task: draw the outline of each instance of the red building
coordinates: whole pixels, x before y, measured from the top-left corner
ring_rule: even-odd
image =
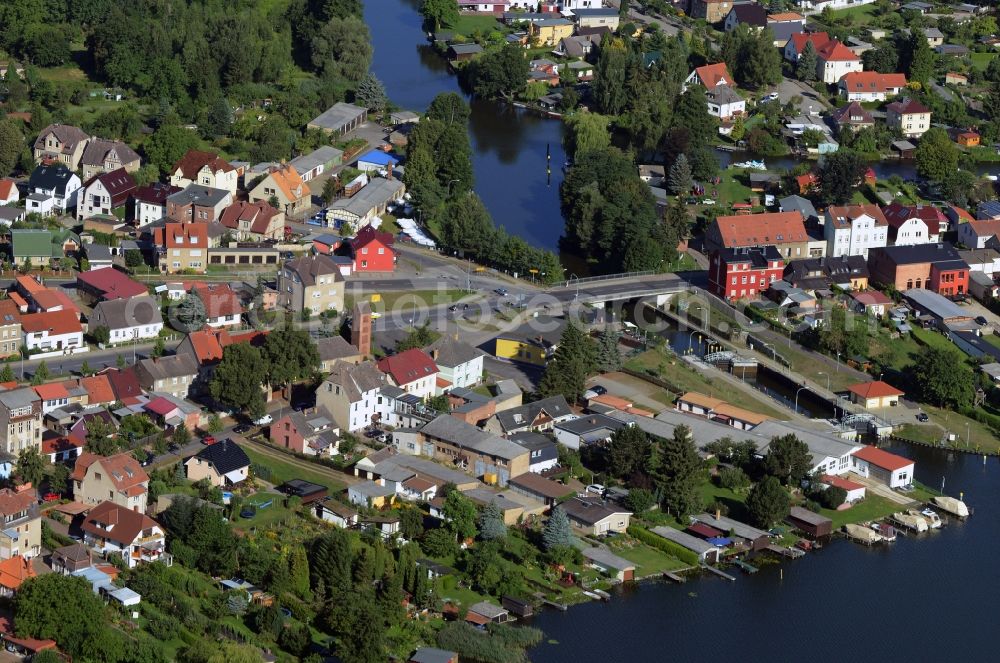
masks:
[[[354,272],[393,272],[396,261],[396,253],[392,247],[394,240],[392,233],[380,232],[368,224],[361,228],[350,242],[354,257]]]
[[[953,260],[932,263],[928,288],[944,296],[951,296],[968,294],[970,268],[963,260]]]
[[[729,300],[758,298],[773,282],[782,279],[785,262],[781,255],[774,246],[769,246],[717,250],[712,255],[709,271],[709,290],[720,297]]]

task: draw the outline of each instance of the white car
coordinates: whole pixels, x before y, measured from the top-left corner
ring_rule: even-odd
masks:
[[[260,426],[269,424],[273,422],[273,418],[271,414],[266,414],[258,419],[253,421],[254,425]]]
[[[779,99],[779,95],[776,91],[771,93],[761,98],[760,103],[768,103]]]
[[[606,488],[600,484],[591,484],[586,487],[586,492],[591,493],[599,495],[603,497],[606,492]]]

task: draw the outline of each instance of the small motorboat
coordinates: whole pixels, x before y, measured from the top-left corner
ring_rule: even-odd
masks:
[[[919,515],[927,521],[930,528],[934,529],[942,527],[942,521],[939,515],[931,508],[925,508],[919,512]],[[913,513],[917,513],[914,510]]]

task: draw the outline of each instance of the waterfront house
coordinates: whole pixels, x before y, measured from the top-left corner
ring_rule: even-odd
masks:
[[[905,138],[919,138],[931,127],[931,110],[913,99],[907,98],[890,104],[886,108],[886,122],[890,129],[895,129],[902,133]]]
[[[799,506],[792,506],[789,514],[784,521],[793,527],[803,532],[813,539],[830,535],[832,531],[832,521],[831,519]]]
[[[866,493],[866,489],[864,485],[854,481],[838,476],[824,474],[821,478],[821,485],[828,487],[838,487],[844,489],[846,494],[845,504],[852,504],[865,498]]]
[[[617,507],[600,498],[594,497],[583,497],[577,496],[566,501],[561,504],[571,522],[577,527],[583,530],[587,535],[600,536],[612,533],[624,533],[629,526],[632,513]]]
[[[905,396],[904,392],[880,380],[875,380],[851,385],[847,387],[852,402],[870,410],[899,405],[899,399]]]
[[[619,556],[615,555],[605,548],[596,547],[584,548],[581,553],[586,560],[588,565],[619,581],[627,582],[634,579],[636,564]]]
[[[741,299],[756,299],[776,281],[781,280],[785,265],[785,261],[775,246],[760,246],[716,249],[711,255],[709,274],[709,290],[717,296],[730,301]]]
[[[872,446],[864,446],[852,455],[852,470],[863,477],[873,479],[885,484],[891,488],[901,488],[913,483],[915,462],[911,460]]]
[[[704,563],[713,564],[718,561],[721,551],[718,546],[703,539],[668,526],[659,526],[651,529],[651,532],[696,554],[700,562]]]
[[[770,533],[717,513],[715,516],[703,512],[693,517],[698,522],[703,523],[722,532],[729,532],[732,536],[743,540],[750,549],[756,551],[764,549],[770,544]]]
[[[469,606],[466,617],[466,621],[478,627],[483,627],[489,623],[506,623],[509,619],[509,614],[507,610],[501,607],[484,601]]]

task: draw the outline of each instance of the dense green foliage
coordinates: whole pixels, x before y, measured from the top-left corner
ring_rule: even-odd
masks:
[[[764,529],[769,529],[779,522],[788,515],[790,507],[790,499],[787,492],[776,478],[772,476],[766,476],[750,490],[747,500],[747,505],[753,524]]]
[[[231,407],[248,412],[254,418],[261,416],[264,410],[264,400],[261,387],[267,375],[268,368],[262,351],[248,343],[236,343],[224,348],[222,359],[216,368],[209,386],[213,398]]]
[[[571,403],[578,401],[586,389],[586,379],[595,372],[597,367],[597,351],[595,342],[574,322],[570,320],[563,332],[555,352],[548,361],[542,378],[538,386],[538,393],[544,397],[562,395]]]
[[[657,535],[637,525],[629,525],[627,532],[629,535],[650,546],[656,548],[685,562],[693,566],[698,566],[699,561],[697,554],[671,541]]]
[[[907,368],[906,372],[911,384],[911,391],[918,400],[942,407],[955,407],[966,406],[972,402],[974,387],[974,377],[971,371],[960,369],[963,359],[956,350],[936,347],[931,347],[926,349],[916,362]]]
[[[765,471],[787,485],[795,486],[808,475],[813,465],[812,456],[807,445],[791,433],[783,436],[773,438],[769,444],[764,463]]]
[[[689,428],[682,425],[676,427],[671,438],[659,439],[654,458],[651,462],[652,474],[661,498],[660,502],[663,510],[678,518],[682,518],[701,509],[703,505],[698,486],[703,479],[702,462],[696,450],[693,437]]]

